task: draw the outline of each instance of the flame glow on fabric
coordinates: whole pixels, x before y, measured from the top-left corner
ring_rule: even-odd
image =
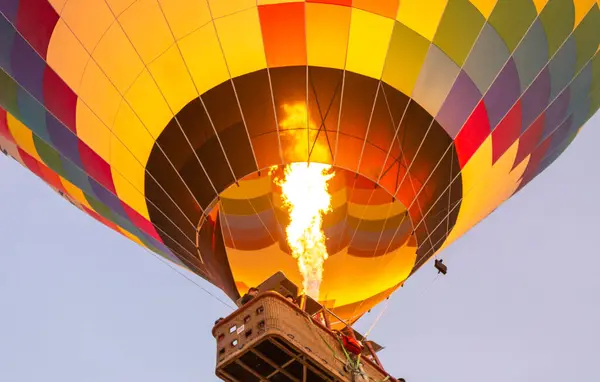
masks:
[[[297,259],[300,271],[303,277],[303,283],[304,293],[319,301],[319,292],[323,274],[323,265],[328,256],[322,224],[323,220],[322,215],[330,211],[331,207],[331,196],[328,191],[327,183],[335,174],[329,172],[332,166],[315,163],[293,163],[286,166],[283,179],[275,178],[274,182],[282,188],[282,199],[290,214],[290,222],[286,229],[287,241],[292,251],[293,257]]]

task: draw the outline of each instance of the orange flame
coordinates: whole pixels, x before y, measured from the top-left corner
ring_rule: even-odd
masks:
[[[283,180],[275,178],[275,182],[282,188],[282,200],[290,215],[290,222],[286,229],[287,241],[291,249],[293,257],[297,259],[300,272],[303,277],[303,292],[318,301],[323,272],[324,262],[328,257],[324,233],[322,229],[323,215],[331,210],[331,196],[328,191],[328,181],[335,175],[331,170],[331,165],[313,163],[299,162],[290,164],[285,167]]]

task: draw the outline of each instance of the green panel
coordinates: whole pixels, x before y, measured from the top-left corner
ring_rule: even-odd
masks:
[[[592,83],[591,88],[592,90],[600,88],[600,54],[596,53],[596,54],[593,59],[592,64]]]
[[[15,118],[20,119],[20,114],[18,105],[17,90],[17,85],[12,79],[4,70],[0,70],[0,105],[7,111],[12,114]]]
[[[433,42],[437,46],[453,60],[458,66],[462,67],[485,22],[483,15],[473,6],[469,0],[449,0],[437,31]]]
[[[489,22],[502,38],[511,53],[514,51],[536,18],[538,14],[534,4],[531,0],[499,0],[489,18]]]
[[[86,193],[84,193],[86,199],[95,212],[97,213],[106,219],[116,224],[115,219],[112,214],[111,210],[105,205],[101,202]]]
[[[552,57],[557,50],[561,46],[571,33],[574,27],[574,22],[575,12],[573,0],[550,0],[540,15],[540,18],[546,32],[548,42],[549,56]]]
[[[45,165],[64,178],[66,178],[62,166],[62,161],[59,153],[40,138],[37,135],[33,134],[33,139],[35,147],[40,157]]]
[[[596,3],[578,26],[574,33],[577,49],[577,60],[576,71],[578,71],[593,57],[597,50],[600,43],[600,9]]]
[[[383,81],[407,95],[411,94],[417,80],[429,48],[431,42],[403,24],[396,22],[392,35],[382,77]]]

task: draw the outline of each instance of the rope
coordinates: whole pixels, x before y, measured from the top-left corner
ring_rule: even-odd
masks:
[[[215,295],[186,275],[178,270],[178,269],[171,265],[171,263],[149,249],[145,247],[142,247],[145,249],[159,261],[184,278],[199,288],[213,298],[225,306],[229,308],[233,311],[237,309],[232,306]]]

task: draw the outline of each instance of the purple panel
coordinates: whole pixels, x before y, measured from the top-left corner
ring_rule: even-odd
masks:
[[[12,75],[11,54],[14,40],[16,36],[16,32],[10,23],[4,17],[0,17],[0,67],[7,73]]]
[[[461,71],[454,85],[436,118],[441,125],[451,138],[455,138],[466,121],[481,99],[481,94],[477,87],[470,78],[466,72]]]
[[[11,64],[13,71],[14,79],[25,89],[33,95],[40,103],[44,104],[43,91],[43,77],[46,64],[38,54],[20,36],[16,36],[14,42],[12,51]]]
[[[272,209],[268,209],[257,214],[247,215],[241,215],[223,214],[223,221],[230,229],[235,230],[241,229],[243,230],[264,228],[264,224],[270,229],[272,229],[276,223],[275,215]]]
[[[541,140],[546,139],[565,119],[567,115],[567,111],[569,107],[570,99],[570,89],[568,88],[560,94],[558,98],[555,99],[546,112],[545,123],[543,131]]]
[[[16,23],[19,6],[19,0],[1,0],[0,3],[0,11],[12,24]]]
[[[379,240],[380,245],[380,249],[386,249],[381,247],[382,246],[386,247],[395,237],[401,236],[412,228],[410,221],[406,220],[401,227],[394,227],[382,232],[366,231],[361,231],[359,228],[350,244],[355,249],[363,250],[376,249],[377,243]],[[351,229],[349,233],[350,237],[354,234],[354,230]]]
[[[55,118],[50,114],[46,112],[46,125],[50,139],[56,150],[70,160],[80,168],[82,168],[82,164],[79,156],[78,143],[78,137],[74,134]]]
[[[484,98],[488,114],[492,131],[517,101],[521,93],[518,72],[514,60],[511,58],[506,65],[493,84]]]
[[[328,227],[324,227],[323,230],[325,234],[325,236],[331,240],[334,240],[342,236],[342,233],[346,231],[349,227],[346,220],[342,219],[337,223],[333,225]]]
[[[100,184],[90,177],[89,182],[94,194],[98,199],[100,201],[109,208],[110,208],[112,212],[120,215],[126,219],[129,220],[128,216],[124,210],[119,199],[113,194]]]
[[[525,130],[538,118],[548,105],[550,98],[550,76],[548,67],[543,69],[543,70],[523,95],[522,100],[522,122],[521,132]]]

